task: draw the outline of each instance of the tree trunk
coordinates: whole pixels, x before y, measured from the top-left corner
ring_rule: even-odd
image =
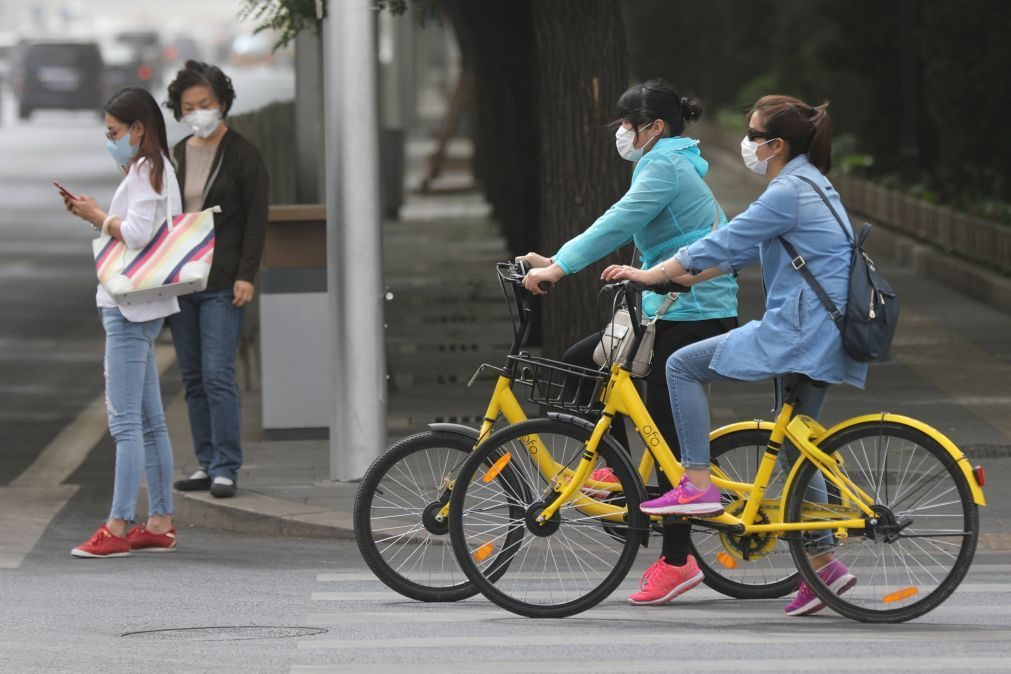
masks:
[[[465,65],[472,70],[474,82],[474,134],[475,146],[474,171],[501,227],[509,248],[516,255],[538,245],[539,178],[536,165],[538,155],[537,116],[537,76],[531,0],[445,0],[442,4],[454,27]]]
[[[617,0],[541,0],[533,3],[533,23],[537,42],[539,79],[540,183],[540,252],[551,256],[561,244],[588,228],[628,187],[631,166],[617,156],[609,123],[614,119],[616,99],[628,87],[628,61],[621,10]],[[628,247],[602,261],[562,280],[545,301],[544,330],[545,355],[556,357],[577,340],[601,328],[607,317],[595,315],[596,298],[601,286],[599,275],[605,264],[620,261],[628,264],[632,250]]]

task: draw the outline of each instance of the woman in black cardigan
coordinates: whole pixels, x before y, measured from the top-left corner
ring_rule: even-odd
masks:
[[[235,495],[238,470],[242,464],[239,396],[235,373],[235,361],[245,307],[254,297],[254,284],[264,245],[268,206],[268,176],[258,148],[227,126],[226,118],[235,96],[231,81],[218,67],[189,60],[169,86],[166,106],[194,132],[173,147],[173,157],[186,213],[218,205],[222,211],[215,215],[215,250],[207,290],[180,298],[180,313],[172,317],[170,325],[185,391],[194,449],[200,468],[187,479],[174,482],[174,488],[185,491],[208,490],[217,498]]]

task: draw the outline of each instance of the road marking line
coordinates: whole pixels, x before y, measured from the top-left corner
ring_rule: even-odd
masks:
[[[367,582],[381,582],[377,576],[370,572],[338,572],[336,573],[319,573],[316,578],[317,582],[330,583],[346,582],[350,583]],[[970,566],[970,574],[977,573],[1006,573],[1011,572],[1011,564],[994,564],[978,563]],[[425,578],[444,581],[450,581],[457,580],[462,582],[466,579],[462,572],[452,573],[426,574]],[[630,577],[634,574],[630,573]]]
[[[73,421],[62,429],[57,435],[39,454],[34,461],[20,476],[9,484],[13,487],[43,486],[63,484],[80,466],[94,447],[102,440],[108,429],[104,393],[86,406]],[[161,375],[175,362],[174,351],[171,346],[161,345],[156,347],[156,358]]]
[[[412,624],[514,620],[522,623],[529,620],[500,609],[479,608],[469,601],[465,609],[441,610],[428,603],[413,611],[361,612],[325,612],[308,614],[306,620],[320,626],[366,623],[373,624],[383,623],[387,624],[408,623]],[[689,618],[702,620],[752,620],[759,618],[767,625],[796,625],[796,620],[782,614],[781,609],[788,598],[757,601],[726,599],[700,602],[688,600],[669,607],[663,615],[678,619]],[[622,621],[646,622],[656,615],[623,603],[612,602],[598,606],[590,612],[582,614],[580,621],[570,623],[575,628],[584,629],[599,622]],[[930,612],[924,620],[941,621],[948,619],[970,618],[982,614],[979,605],[953,604],[949,601]],[[1011,616],[1011,606],[987,606],[985,616]],[[662,625],[663,632],[670,626]],[[933,625],[937,622],[930,622],[923,625]]]
[[[4,541],[0,554],[0,569],[17,569],[44,534],[52,520],[78,491],[79,486],[63,484],[79,467],[108,432],[104,393],[86,406],[38,455],[33,463],[7,487],[0,487],[0,541]],[[174,348],[167,345],[155,346],[155,354],[160,376],[175,362]]]
[[[644,660],[628,659],[617,661],[586,660],[581,661],[570,659],[555,662],[507,661],[494,661],[448,662],[440,664],[411,663],[409,669],[412,674],[444,674],[448,672],[480,672],[489,674],[538,673],[622,672],[626,671],[649,672],[670,672],[674,667],[669,659]],[[845,666],[847,671],[1006,671],[1006,658],[999,656],[964,656],[960,657],[909,657],[847,658],[835,664]],[[740,671],[745,664],[748,671],[765,672],[794,671],[811,671],[812,665],[809,659],[796,657],[743,661],[739,659],[708,659],[701,660],[679,657],[676,668],[709,672]],[[383,663],[363,664],[342,664],[327,665],[294,665],[289,670],[291,674],[374,674]]]
[[[391,590],[381,591],[321,591],[311,593],[311,601],[342,601],[349,602],[372,601],[413,601]],[[1011,583],[970,583],[961,583],[957,589],[954,596],[965,594],[982,594],[1011,593]],[[692,592],[692,598],[702,601],[716,599],[730,600],[731,599],[707,587],[700,586]],[[626,580],[611,596],[619,596],[624,592],[630,592],[635,590],[634,584]],[[527,598],[535,598],[539,596],[548,597],[552,594],[546,591],[542,593],[534,592],[527,593]],[[859,586],[866,590],[869,586]]]
[[[375,650],[385,652],[396,652],[401,649],[428,649],[433,648],[456,652],[461,648],[508,649],[547,647],[553,648],[592,647],[600,645],[601,634],[570,634],[512,635],[505,637],[499,635],[374,639],[312,639],[300,641],[297,646],[299,650]],[[707,642],[715,644],[767,644],[771,641],[811,644],[814,637],[810,630],[786,631],[779,633],[735,632],[722,625],[705,628],[695,624],[690,630],[665,632],[664,644]],[[938,630],[914,631],[914,629],[902,629],[902,639],[906,641],[936,641],[943,636],[944,640],[952,643],[965,642],[1004,642],[1011,638],[1011,629]],[[862,627],[831,632],[823,624],[817,634],[816,640],[836,642],[890,642],[896,639],[896,631]],[[622,646],[643,646],[655,648],[659,645],[657,634],[622,634],[620,639]],[[680,624],[672,619],[669,626],[676,627]],[[853,623],[845,621],[847,627]]]
[[[43,534],[51,521],[74,495],[79,487],[72,485],[49,486],[42,487],[0,487],[0,538],[3,542],[0,552],[0,569],[17,569]]]

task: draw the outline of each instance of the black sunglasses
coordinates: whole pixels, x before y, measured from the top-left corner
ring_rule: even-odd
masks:
[[[759,130],[748,127],[746,133],[748,139],[753,141],[758,138],[769,140],[777,138],[779,137],[768,131]]]

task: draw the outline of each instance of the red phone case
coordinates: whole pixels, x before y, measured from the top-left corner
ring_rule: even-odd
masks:
[[[54,186],[56,186],[59,191],[66,196],[71,199],[77,199],[76,195],[75,195],[57,181],[53,181]]]

